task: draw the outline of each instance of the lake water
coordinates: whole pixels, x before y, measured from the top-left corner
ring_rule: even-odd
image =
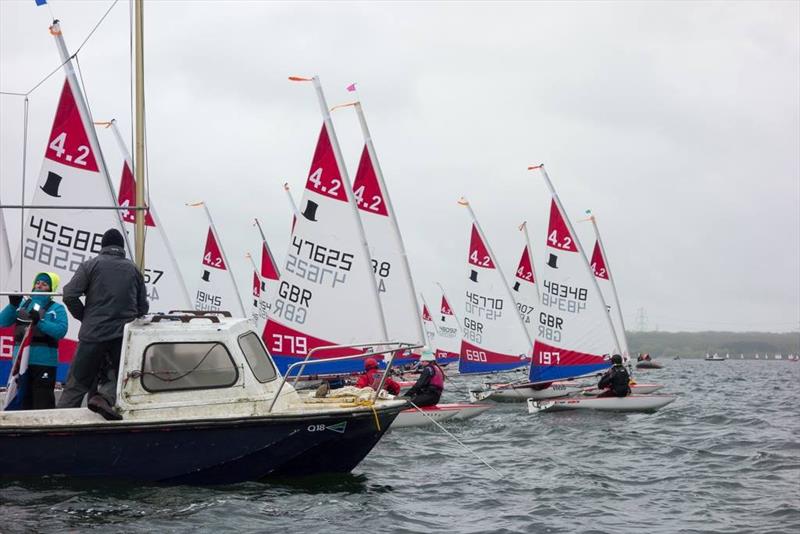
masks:
[[[390,431],[352,475],[217,487],[164,487],[43,480],[39,482],[0,482],[0,532],[112,531],[117,532],[381,532],[494,533],[651,532],[800,533],[800,362],[667,360],[663,370],[641,371],[636,376],[640,382],[660,382],[679,399],[655,414],[610,414],[567,412],[528,415],[524,405],[499,405],[472,421],[444,423],[444,427],[498,471],[498,476],[436,427]],[[447,384],[446,401],[465,400],[468,387],[480,383],[480,377],[459,377]]]

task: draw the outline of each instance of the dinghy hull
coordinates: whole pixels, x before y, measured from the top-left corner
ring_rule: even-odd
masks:
[[[439,405],[417,408],[406,409],[399,414],[392,425],[392,429],[415,427],[432,425],[434,421],[439,422],[447,420],[463,420],[470,419],[479,415],[489,409],[492,405],[484,404],[439,404]]]
[[[535,389],[529,385],[524,384],[518,385],[509,385],[492,387],[488,389],[470,391],[470,402],[476,402],[486,400],[504,403],[520,403],[525,402],[530,398],[537,400],[542,400],[567,396],[582,391],[583,387],[577,384],[555,383],[544,389]]]
[[[571,397],[563,399],[556,399],[545,401],[528,400],[528,409],[529,413],[575,410],[588,410],[631,413],[640,412],[653,412],[671,403],[677,398],[673,395],[632,395],[625,397]]]

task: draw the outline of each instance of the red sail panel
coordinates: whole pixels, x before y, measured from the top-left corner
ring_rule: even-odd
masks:
[[[209,227],[202,264],[217,269],[223,270],[227,269],[220,249],[212,231]]]
[[[379,185],[371,159],[368,152],[366,144],[363,149],[356,176],[353,186],[353,191],[358,208],[363,211],[384,216],[388,216],[385,200]]]
[[[572,236],[560,212],[554,199],[551,202],[551,206],[547,238],[547,246],[555,249],[573,252],[577,252],[574,236]]]
[[[262,277],[269,280],[279,280],[279,275],[271,254],[267,247],[266,243],[262,242],[261,265],[260,269]]]
[[[346,202],[347,198],[327,129],[323,124],[318,140],[305,188],[316,193],[338,200]]]
[[[254,271],[253,273],[252,290],[252,295],[255,297],[260,297],[261,284],[258,273]]]
[[[426,305],[423,304],[423,310],[422,317],[424,321],[432,321],[432,318]]]
[[[98,166],[80,115],[79,109],[67,80],[65,80],[45,154],[45,158],[75,168],[97,172]]]
[[[601,250],[599,241],[596,241],[591,260],[591,267],[595,276],[602,279],[609,280],[608,271],[604,257]]]
[[[118,202],[120,206],[135,206],[135,190],[136,184],[135,179],[127,163],[128,162],[124,162],[122,172],[119,189]],[[135,210],[122,211],[122,217],[125,222],[131,223],[135,223]],[[149,227],[156,227],[155,223],[148,209],[145,214],[145,225]]]
[[[473,224],[472,227],[468,259],[468,263],[476,266],[490,269],[494,269],[495,267],[487,248],[482,239],[475,224]]]
[[[534,283],[534,279],[531,259],[527,245],[524,248],[516,273],[516,278],[529,282]]]
[[[453,313],[452,309],[447,301],[445,296],[443,294],[441,304],[441,313],[444,315],[452,316],[454,314]]]

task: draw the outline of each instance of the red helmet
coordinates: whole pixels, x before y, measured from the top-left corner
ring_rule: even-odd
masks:
[[[372,358],[367,358],[364,362],[364,366],[365,370],[376,369],[378,368],[378,364],[376,360]]]

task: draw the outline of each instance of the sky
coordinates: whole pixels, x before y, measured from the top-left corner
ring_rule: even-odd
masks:
[[[351,101],[346,85],[356,82],[407,250],[416,285],[429,302],[438,300],[436,281],[442,282],[457,307],[464,287],[470,218],[457,199],[468,198],[505,273],[514,272],[524,244],[518,224],[528,221],[536,266],[542,264],[550,200],[541,176],[526,167],[544,162],[569,216],[576,222],[590,208],[597,218],[628,330],[694,331],[698,330],[800,332],[800,2],[291,2],[163,0],[145,3],[145,58],[150,196],[168,233],[189,288],[199,276],[207,224],[202,210],[184,207],[185,202],[206,200],[241,289],[248,292],[252,273],[245,252],[258,253],[259,238],[252,219],[258,217],[279,263],[288,247],[291,209],[281,185],[286,181],[300,198],[322,120],[312,87],[287,81],[288,75],[320,76],[330,105]],[[36,7],[33,0],[0,1],[0,92],[27,92],[61,63],[48,28],[53,16],[59,19],[68,48],[74,53],[113,2],[49,0],[49,6]],[[120,1],[77,54],[94,120],[116,119],[126,137],[130,136],[131,95],[129,5]],[[17,205],[22,194],[23,98],[0,94],[0,199]],[[58,72],[29,95],[26,198],[32,198],[63,78]],[[346,109],[332,114],[350,175],[354,175],[363,142],[355,113]],[[98,134],[113,180],[119,176],[121,156],[109,131]],[[594,241],[589,223],[576,223],[583,245],[590,251]],[[17,212],[5,213],[14,252],[19,223]]]

